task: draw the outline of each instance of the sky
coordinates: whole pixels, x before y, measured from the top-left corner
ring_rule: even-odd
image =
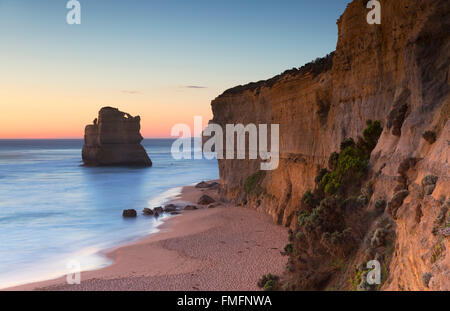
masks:
[[[113,106],[131,114],[141,116],[141,133],[145,138],[170,137],[172,126],[178,123],[193,125],[193,116],[202,116],[205,125],[212,117],[210,102],[225,90],[238,85],[269,78],[293,67],[299,67],[334,50],[337,42],[337,20],[350,0],[295,1],[235,0],[219,1],[187,0],[78,0],[81,5],[81,25],[69,25],[66,21],[68,0],[0,0],[0,138],[83,138],[85,125],[91,123],[102,106]]]

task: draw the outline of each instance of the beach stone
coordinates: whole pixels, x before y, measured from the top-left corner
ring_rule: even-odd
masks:
[[[209,184],[207,182],[203,181],[199,183],[194,187],[197,188],[208,188],[209,186]]]
[[[209,196],[207,195],[202,195],[198,201],[197,203],[201,205],[207,205],[215,202],[215,200]]]
[[[158,218],[159,217],[159,213],[156,211],[154,211],[154,217]]]
[[[215,182],[209,184],[209,189],[218,189],[219,187],[219,183]]]
[[[159,214],[163,213],[163,211],[164,211],[162,207],[155,207],[153,210],[154,213],[158,213]]]
[[[137,213],[136,210],[132,209],[127,209],[129,210],[123,210],[123,217],[137,217]]]
[[[177,210],[177,209],[176,205],[172,204],[169,204],[165,206],[164,211],[165,212],[173,212]]]
[[[208,183],[204,181],[203,181],[199,183],[195,186],[195,188],[204,189],[218,189],[219,187],[219,183],[216,182]]]
[[[175,211],[170,213],[172,215],[178,215],[182,213]]]
[[[152,215],[154,214],[153,210],[152,210],[149,208],[144,208],[143,210],[143,214],[146,215]]]
[[[184,207],[184,210],[197,210],[198,208],[197,206],[193,205],[188,205]]]
[[[208,208],[215,208],[221,205],[220,203],[216,202],[217,203],[213,203],[209,205],[208,204]]]

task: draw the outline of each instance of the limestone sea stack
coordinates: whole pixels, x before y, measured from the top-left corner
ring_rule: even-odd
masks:
[[[99,112],[98,117],[91,125],[87,125],[85,129],[84,144],[82,152],[82,158],[85,165],[92,166],[135,166],[150,167],[152,163],[141,143],[143,139],[140,133],[140,116],[133,117],[129,114],[112,107],[103,107]]]

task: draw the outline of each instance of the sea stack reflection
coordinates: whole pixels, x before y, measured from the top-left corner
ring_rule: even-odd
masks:
[[[141,143],[143,139],[140,133],[140,116],[134,117],[127,113],[120,111],[116,108],[108,107],[103,107],[99,112],[98,117],[91,125],[87,125],[85,129],[84,144],[82,152],[82,158],[85,165],[94,166],[113,166],[117,165],[130,166],[137,166],[150,167],[152,163]]]

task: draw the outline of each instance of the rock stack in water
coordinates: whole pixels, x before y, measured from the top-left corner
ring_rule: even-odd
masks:
[[[134,117],[124,112],[119,111],[117,108],[105,107],[99,111],[98,119],[94,120],[93,124],[86,126],[85,131],[84,144],[82,152],[82,158],[85,165],[94,166],[112,166],[116,165],[133,166],[140,166],[147,167],[153,165],[145,150],[141,144],[143,138],[140,133],[140,116]]]

